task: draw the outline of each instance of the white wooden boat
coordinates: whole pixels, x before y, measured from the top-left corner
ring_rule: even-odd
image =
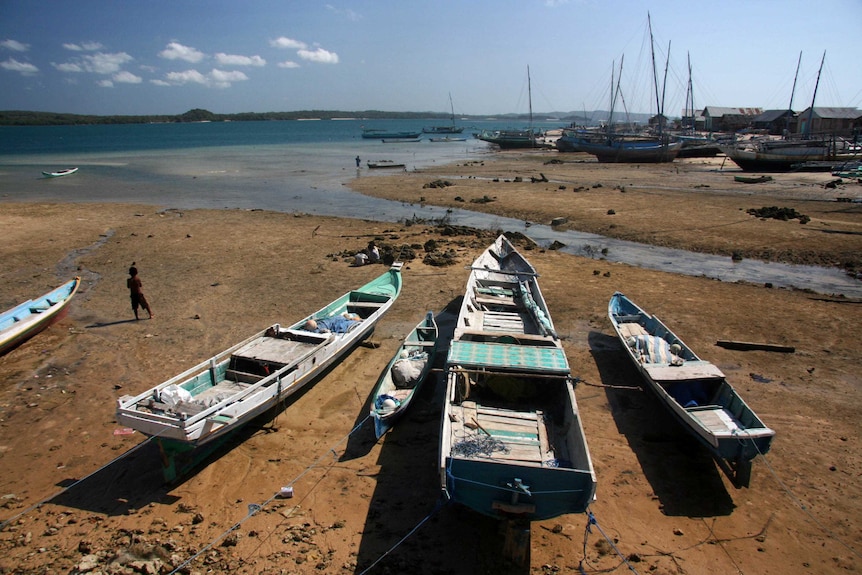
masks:
[[[57,288],[35,299],[27,300],[0,314],[0,354],[4,354],[45,329],[62,318],[68,310],[67,306],[77,291],[80,285],[80,278],[76,277]]]
[[[608,309],[609,318],[627,354],[649,386],[669,412],[682,424],[683,428],[708,448],[720,466],[738,486],[749,486],[751,461],[758,454],[768,453],[775,432],[765,425],[728,382],[718,367],[699,357],[675,334],[656,317],[646,312],[621,293],[617,292],[610,299]]]
[[[375,434],[378,439],[384,435],[406,411],[413,402],[433,367],[438,347],[438,329],[433,312],[428,311],[426,316],[407,336],[383,371],[374,388],[370,413],[375,425]]]
[[[74,168],[65,169],[52,172],[44,171],[42,173],[44,177],[52,178],[65,176],[68,175],[73,174],[77,172],[79,168],[76,167]]]
[[[360,288],[350,291],[318,311],[287,328],[275,324],[226,350],[172,378],[135,396],[123,396],[118,401],[116,416],[118,423],[158,439],[164,456],[166,479],[173,480],[178,473],[174,456],[214,442],[260,415],[300,389],[341,358],[372,331],[376,323],[395,301],[402,289],[401,262],[396,262],[388,271]],[[307,323],[309,319],[342,324],[325,333],[308,331]],[[358,315],[362,321],[348,322],[343,320],[344,313]]]
[[[480,513],[497,518],[545,519],[568,513],[584,512],[595,496],[596,480],[574,393],[569,364],[548,312],[533,266],[502,235],[474,261],[446,362],[447,386],[441,424],[439,470],[443,495]]]

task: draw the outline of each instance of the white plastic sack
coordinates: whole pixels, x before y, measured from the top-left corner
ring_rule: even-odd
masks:
[[[184,401],[188,402],[192,400],[192,396],[190,392],[183,388],[173,384],[162,389],[160,395],[160,401],[170,407],[174,407],[179,403]]]

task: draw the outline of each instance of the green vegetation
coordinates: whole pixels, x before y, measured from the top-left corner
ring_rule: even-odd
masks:
[[[391,118],[410,118],[439,117],[439,114],[390,113],[377,111],[351,112],[312,110],[308,111],[223,114],[218,114],[202,109],[192,109],[182,114],[176,115],[107,116],[83,115],[46,112],[20,111],[0,111],[0,125],[77,125],[110,124],[170,123],[236,121],[273,121],[307,119],[313,118],[330,119],[334,117]]]
[[[375,110],[355,111],[309,110],[286,112],[249,112],[233,114],[218,114],[202,109],[192,109],[182,114],[176,115],[108,116],[84,115],[47,112],[23,111],[0,111],[0,125],[14,126],[39,125],[75,125],[163,123],[238,121],[276,121],[310,119],[359,118],[368,120],[383,119],[439,119],[446,115],[438,112],[387,112]],[[496,117],[512,121],[526,120],[528,116],[521,114],[504,114]],[[474,116],[469,119],[485,119],[480,116]]]

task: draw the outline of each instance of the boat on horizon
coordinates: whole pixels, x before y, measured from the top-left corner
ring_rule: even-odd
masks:
[[[440,485],[446,499],[496,519],[543,520],[564,514],[584,512],[594,499],[596,479],[576,401],[570,367],[539,286],[535,270],[503,234],[473,262],[445,365],[446,387],[441,423],[439,458]]]
[[[379,319],[389,310],[400,294],[402,285],[401,262],[396,262],[386,272],[359,288],[349,291],[322,308],[286,328],[276,323],[187,370],[137,395],[124,395],[117,400],[116,419],[119,424],[141,432],[159,442],[165,480],[172,481],[211,453],[231,433],[267,411],[277,407],[289,397],[311,383],[371,333]]]
[[[47,178],[55,178],[69,175],[73,174],[77,172],[79,168],[77,167],[72,168],[64,169],[52,172],[46,171],[42,171],[42,175]]]
[[[375,128],[363,128],[362,133],[362,138],[367,139],[398,140],[415,140],[421,138],[421,132],[411,131],[390,131],[385,129]]]
[[[423,128],[421,132],[428,134],[459,134],[463,132],[464,128],[456,125],[455,120],[454,109],[450,92],[449,96],[450,110],[450,124],[427,127]]]

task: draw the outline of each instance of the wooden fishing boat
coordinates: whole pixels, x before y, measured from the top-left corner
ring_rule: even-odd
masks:
[[[42,173],[44,177],[52,178],[65,176],[68,175],[73,174],[77,172],[79,168],[75,167],[75,168],[64,169],[59,171],[51,172],[43,171]]]
[[[396,262],[388,271],[360,288],[348,292],[324,307],[287,328],[275,324],[186,371],[135,396],[123,396],[118,401],[116,416],[118,423],[156,438],[162,450],[165,479],[170,481],[178,476],[175,456],[212,444],[295,393],[340,359],[371,332],[377,322],[399,296],[402,283],[400,262]],[[309,331],[308,319],[320,323],[317,331]],[[342,314],[352,314],[361,321],[350,321]],[[319,332],[325,321],[329,323],[329,331]],[[208,452],[202,451],[193,464]]]
[[[374,128],[366,128],[362,130],[362,138],[367,139],[392,139],[411,140],[421,138],[421,131],[392,131],[384,129]]]
[[[379,160],[377,161],[368,161],[367,164],[369,169],[405,169],[406,167],[404,163],[400,163],[389,160]]]
[[[532,266],[502,234],[473,263],[446,362],[447,384],[441,424],[439,467],[441,486],[446,498],[493,518],[545,519],[568,513],[583,513],[595,496],[596,480],[574,393],[569,364],[554,327]]]
[[[67,311],[67,306],[79,287],[81,278],[77,277],[57,288],[35,299],[28,300],[0,314],[0,354],[4,354],[63,318]]]
[[[752,458],[767,453],[775,433],[764,424],[727,381],[725,375],[713,364],[700,358],[675,334],[656,317],[647,313],[618,291],[610,299],[608,309],[609,318],[626,352],[644,379],[670,413],[682,424],[684,428],[708,448],[720,466],[737,486],[749,486]]]
[[[407,336],[378,379],[373,392],[370,414],[374,421],[376,438],[380,438],[400,419],[411,404],[418,393],[433,366],[438,347],[438,329],[433,312],[429,311],[426,316]]]

